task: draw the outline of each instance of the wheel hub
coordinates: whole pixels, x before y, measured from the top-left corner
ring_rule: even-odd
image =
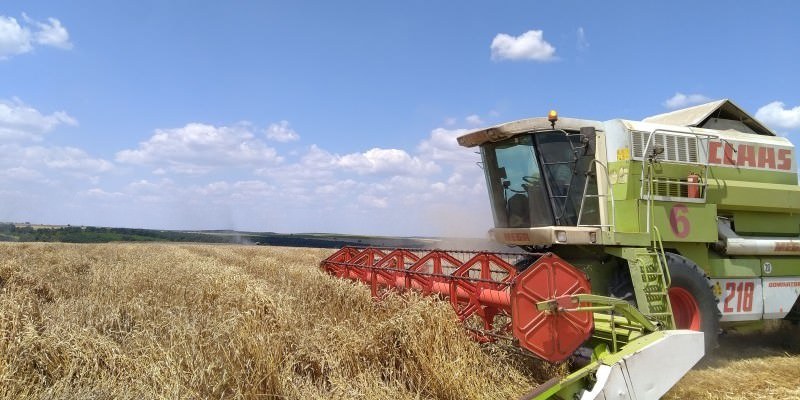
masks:
[[[677,287],[670,287],[668,293],[675,321],[676,327],[680,329],[688,329],[698,331],[700,330],[700,310],[697,302],[690,292],[683,288]]]

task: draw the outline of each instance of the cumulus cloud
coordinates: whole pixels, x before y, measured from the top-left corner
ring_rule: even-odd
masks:
[[[412,150],[376,148],[342,155],[333,153],[315,145],[309,146],[296,162],[261,169],[256,173],[276,188],[263,201],[273,205],[291,201],[292,207],[308,207],[312,210],[324,210],[327,223],[338,221],[340,231],[348,228],[349,222],[337,219],[340,214],[349,216],[346,221],[366,219],[385,222],[393,227],[404,226],[420,219],[430,220],[429,215],[449,206],[454,207],[451,199],[460,199],[458,207],[471,217],[478,213],[484,218],[473,218],[469,227],[459,231],[459,235],[469,234],[480,235],[488,226],[486,222],[490,216],[483,175],[475,163],[481,159],[474,149],[459,147],[456,138],[469,130],[436,128]],[[434,224],[416,232],[443,232],[448,224]],[[360,232],[370,232],[371,227],[359,227]],[[239,200],[244,196],[228,196]],[[394,211],[398,209],[406,210],[400,214]],[[294,193],[289,198],[281,194]],[[227,190],[237,192],[231,185]]]
[[[351,153],[337,158],[336,164],[344,168],[353,170],[360,174],[388,173],[391,174],[422,174],[436,172],[440,169],[434,162],[424,160],[414,156],[409,155],[406,151],[398,149],[392,149],[374,148],[361,153]]]
[[[496,35],[491,44],[491,58],[496,61],[505,60],[519,60],[550,61],[555,59],[555,53],[556,49],[551,44],[544,40],[542,30],[530,30],[516,37],[504,33],[500,33]]]
[[[711,99],[701,94],[684,94],[676,91],[675,95],[663,102],[663,104],[666,108],[671,109],[678,109],[711,101],[709,100]]]
[[[10,100],[0,100],[0,139],[5,140],[32,140],[37,141],[41,140],[42,135],[51,131],[58,126],[62,125],[77,126],[77,120],[63,111],[59,111],[49,114],[43,114],[36,109],[26,104],[16,97]]]
[[[94,173],[107,172],[113,168],[113,164],[105,159],[93,158],[87,154],[84,150],[72,147],[28,147],[23,150],[24,157],[29,160],[40,160],[42,164],[50,168],[62,170],[69,170],[90,173]]]
[[[21,216],[26,220],[34,216],[40,219],[47,215],[61,214],[60,218],[70,215],[75,209],[61,208],[59,212],[54,211],[52,199],[58,198],[58,204],[64,204],[65,199],[79,197],[80,190],[87,185],[97,185],[102,177],[114,169],[114,164],[108,160],[92,156],[82,149],[70,146],[56,146],[46,143],[44,135],[61,126],[77,125],[77,121],[62,110],[47,115],[15,98],[8,100],[0,100],[0,180],[8,190],[0,196],[0,219],[8,220]],[[39,214],[32,215],[34,209],[39,209]]]
[[[481,235],[491,222],[483,175],[474,162],[479,159],[474,150],[459,147],[455,139],[467,129],[433,129],[415,148],[361,148],[337,153],[312,145],[280,157],[277,151],[269,147],[266,131],[245,123],[227,126],[190,123],[178,128],[156,130],[137,146],[116,153],[116,161],[136,168],[116,168],[111,162],[71,147],[25,146],[15,142],[0,146],[0,176],[6,184],[5,190],[19,192],[31,199],[37,196],[41,203],[24,205],[25,212],[0,214],[24,219],[59,223],[47,215],[68,215],[66,223],[121,226],[145,226],[176,229],[229,228],[266,231],[328,231],[365,234],[434,235],[446,232],[459,235]],[[0,203],[9,209],[22,207],[11,205],[16,197],[0,194]],[[432,216],[443,215],[445,210],[455,219],[432,223]],[[206,175],[182,176],[175,172],[213,172]],[[467,125],[466,118],[459,118],[454,124]],[[47,200],[55,197],[60,200],[55,206]],[[459,221],[458,228],[453,231],[453,221]]]
[[[475,154],[475,150],[462,147],[457,143],[457,137],[470,131],[466,129],[453,129],[437,128],[431,131],[430,136],[419,144],[417,149],[423,158],[441,162],[446,162],[458,167],[468,166],[473,167],[480,158]]]
[[[74,46],[70,41],[69,34],[65,27],[64,27],[58,19],[49,17],[46,22],[37,21],[29,17],[23,12],[23,20],[37,29],[33,33],[33,42],[43,45],[55,47],[63,49],[70,49]]]
[[[279,142],[286,142],[299,140],[300,136],[289,126],[289,121],[284,120],[277,123],[270,124],[266,131],[266,135],[268,139],[273,140]]]
[[[64,49],[69,49],[73,46],[69,39],[69,34],[67,30],[58,19],[52,18],[48,18],[47,22],[39,22],[23,14],[23,20],[21,24],[15,17],[0,16],[0,60],[8,59],[13,56],[30,52],[34,49],[35,45],[49,46]]]
[[[5,59],[15,55],[30,52],[33,48],[31,41],[31,34],[29,30],[21,26],[16,19],[12,17],[0,16],[0,59]]]
[[[206,173],[218,167],[241,167],[280,163],[282,160],[274,149],[266,145],[264,141],[255,138],[250,126],[244,124],[233,126],[216,126],[199,123],[189,123],[183,127],[170,129],[157,129],[154,134],[135,149],[122,150],[116,154],[116,160],[121,163],[140,165],[155,165],[177,173],[198,174]]]
[[[800,105],[789,109],[783,102],[777,101],[773,101],[757,110],[755,117],[762,122],[778,131],[785,132],[796,129],[800,129]]]
[[[317,171],[347,170],[355,172],[360,175],[376,174],[391,175],[414,175],[439,172],[439,167],[435,162],[411,155],[404,150],[396,149],[373,148],[367,151],[351,153],[343,155],[333,154],[313,144],[301,159],[302,168]]]
[[[92,174],[110,171],[113,167],[112,163],[104,159],[91,157],[84,150],[73,147],[22,146],[13,144],[0,145],[0,152],[3,156],[0,160],[0,165],[7,165],[15,167],[38,168],[47,168],[63,172],[78,172]]]

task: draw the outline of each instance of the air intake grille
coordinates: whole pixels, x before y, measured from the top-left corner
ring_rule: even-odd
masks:
[[[653,180],[653,195],[657,196],[673,198],[688,198],[688,182],[684,179],[662,178]],[[643,188],[643,195],[648,196],[649,187],[646,184]]]
[[[651,150],[656,145],[664,148],[664,152],[656,158],[661,161],[667,161],[687,163],[699,163],[698,146],[698,141],[697,137],[656,132],[654,133],[653,142],[650,146]],[[634,159],[643,159],[646,145],[650,132],[640,131],[631,131],[631,139],[632,155]]]

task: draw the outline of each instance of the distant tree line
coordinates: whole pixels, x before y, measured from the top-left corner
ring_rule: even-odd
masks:
[[[335,248],[345,246],[422,247],[424,243],[409,239],[398,238],[390,240],[387,244],[387,239],[363,237],[357,238],[332,234],[328,235],[302,234],[284,234],[267,232],[259,233],[242,233],[234,231],[204,231],[198,232],[121,228],[112,228],[85,226],[38,227],[26,225],[18,226],[12,223],[0,223],[0,242],[57,242],[80,243],[135,242],[189,242],[212,243],[249,244],[294,247]]]
[[[215,235],[177,231],[170,231],[126,228],[80,227],[36,228],[29,226],[23,226],[19,227],[10,223],[0,223],[0,241],[39,242],[97,243],[101,243],[117,241],[159,241],[182,242],[227,243],[237,243],[241,241],[236,237],[225,235]]]

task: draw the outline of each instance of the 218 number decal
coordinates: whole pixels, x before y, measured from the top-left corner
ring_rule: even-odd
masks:
[[[727,294],[724,300],[724,305],[723,309],[725,313],[742,312],[751,312],[753,307],[754,283],[752,282],[727,282],[725,288]],[[735,303],[735,310],[734,307],[734,301]]]

